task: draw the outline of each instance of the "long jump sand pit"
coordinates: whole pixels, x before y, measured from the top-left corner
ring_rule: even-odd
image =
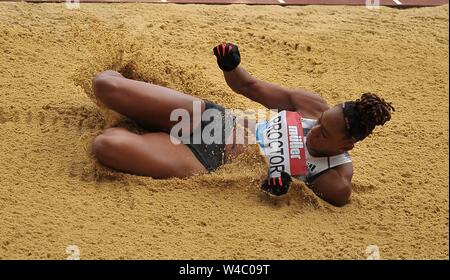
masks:
[[[368,245],[377,245],[381,259],[447,259],[448,255],[448,6],[406,9],[323,6],[245,6],[122,4],[82,4],[79,10],[69,10],[62,4],[36,4],[1,2],[0,11],[0,259],[65,259],[67,246],[76,245],[83,259],[365,259]],[[301,87],[318,93],[331,104],[358,98],[365,91],[377,92],[397,108],[390,121],[350,152],[354,164],[353,191],[350,204],[342,208],[336,208],[320,200],[303,183],[295,182],[288,195],[278,198],[267,197],[259,191],[259,184],[265,174],[265,166],[255,147],[215,173],[186,179],[157,180],[112,171],[96,163],[89,154],[89,142],[105,128],[118,124],[133,127],[133,123],[105,109],[92,98],[91,79],[96,72],[108,69],[120,70],[131,77],[155,83],[216,102],[230,108],[257,109],[261,106],[233,93],[226,83],[212,53],[212,48],[223,41],[234,42],[240,47],[243,67],[257,78],[289,87]]]

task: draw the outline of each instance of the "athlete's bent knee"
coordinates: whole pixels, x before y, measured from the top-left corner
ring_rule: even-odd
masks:
[[[115,153],[115,151],[120,144],[121,140],[119,136],[101,134],[97,136],[94,140],[92,144],[92,152],[95,156],[96,158],[102,162],[104,162],[112,159]]]
[[[94,93],[100,100],[104,100],[106,98],[112,93],[116,92],[118,88],[118,78],[116,75],[112,75],[109,71],[105,71],[98,74],[94,77],[92,81],[92,85]]]

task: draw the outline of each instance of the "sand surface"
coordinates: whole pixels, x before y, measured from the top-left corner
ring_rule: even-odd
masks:
[[[449,257],[448,214],[448,41],[448,6],[429,8],[399,10],[387,8],[369,10],[362,7],[308,7],[121,4],[81,4],[81,10],[67,10],[63,4],[0,3],[0,259],[65,259],[67,245],[77,245],[83,259],[365,259],[367,245],[377,245],[382,259],[443,259]],[[212,53],[212,48],[225,40],[239,44],[243,67],[257,78],[289,87],[301,87],[318,93],[331,104],[358,98],[363,91],[377,92],[396,107],[393,119],[350,152],[354,162],[353,192],[350,204],[342,208],[336,208],[320,200],[300,182],[296,182],[286,197],[272,198],[260,193],[258,186],[266,168],[256,149],[250,149],[235,162],[214,173],[188,179],[158,180],[115,172],[95,163],[88,151],[89,142],[105,128],[118,124],[133,127],[132,123],[96,104],[92,96],[90,80],[96,72],[110,68],[122,71],[132,77],[166,86],[234,108],[263,108],[257,104],[233,93],[228,87]]]

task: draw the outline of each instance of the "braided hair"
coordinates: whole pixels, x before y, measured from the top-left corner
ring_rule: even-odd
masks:
[[[352,138],[355,142],[362,140],[371,134],[376,125],[382,125],[391,119],[391,110],[395,111],[394,107],[383,99],[377,96],[376,94],[367,92],[362,94],[361,98],[355,101],[345,102],[342,105],[346,127],[347,138]]]

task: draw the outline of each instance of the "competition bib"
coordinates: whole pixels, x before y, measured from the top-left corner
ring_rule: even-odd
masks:
[[[269,163],[269,177],[278,177],[283,170],[293,176],[306,176],[307,172],[307,168],[305,152],[304,139],[301,117],[301,113],[288,111],[281,111],[278,115],[267,122],[258,123],[256,131],[256,137],[262,151],[266,157]]]

